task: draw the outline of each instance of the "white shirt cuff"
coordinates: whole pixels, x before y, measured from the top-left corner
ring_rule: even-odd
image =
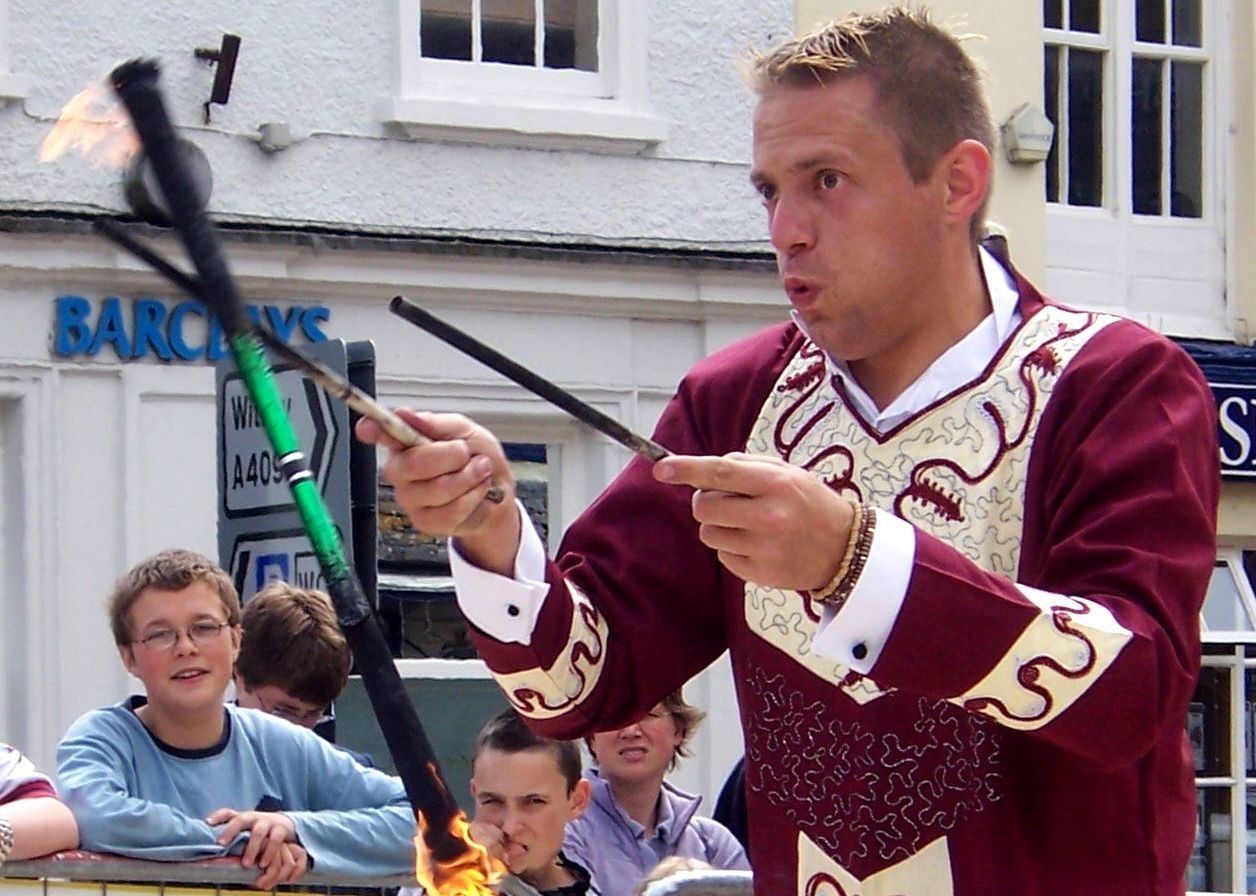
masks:
[[[528,645],[549,586],[544,580],[546,561],[545,549],[522,504],[516,501],[521,519],[520,545],[515,559],[513,579],[484,570],[472,564],[458,552],[453,539],[449,539],[449,558],[458,604],[467,620],[497,640]]]
[[[914,562],[915,530],[911,524],[889,513],[872,510],[878,516],[866,564],[847,601],[838,612],[825,606],[813,644],[816,653],[862,674],[868,674],[879,658],[904,602]]]

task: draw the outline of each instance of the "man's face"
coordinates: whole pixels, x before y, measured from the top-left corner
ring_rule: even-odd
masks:
[[[857,76],[815,86],[773,86],[763,93],[755,114],[752,182],[763,197],[784,291],[816,341],[831,355],[844,361],[890,362],[928,334],[936,322],[930,316],[930,283],[945,273],[940,266],[946,187],[943,163],[923,183],[914,183],[903,161],[898,140],[878,104],[872,82]]]
[[[537,748],[514,753],[485,748],[475,759],[470,788],[476,804],[474,819],[501,829],[505,860],[511,872],[528,881],[545,881],[562,846],[566,824],[583,813],[588,797],[588,782],[582,779],[571,793],[551,749]]]
[[[596,733],[589,738],[589,745],[603,777],[612,782],[654,782],[661,783],[681,741],[682,735],[673,715],[661,702],[638,722],[617,730]]]
[[[207,584],[195,582],[180,590],[169,591],[153,588],[145,589],[131,606],[129,616],[132,643],[118,648],[126,669],[143,682],[151,711],[183,718],[199,712],[219,714],[239,645],[238,628],[225,626],[226,612],[218,595]],[[172,646],[164,648],[153,643],[173,632],[177,637]],[[208,634],[217,623],[225,625],[214,634]]]

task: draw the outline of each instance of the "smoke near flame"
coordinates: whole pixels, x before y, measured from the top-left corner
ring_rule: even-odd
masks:
[[[425,843],[427,824],[425,816],[420,813],[418,835],[415,839],[416,851],[416,874],[419,885],[431,896],[495,896],[496,891],[491,887],[507,873],[506,866],[488,853],[487,849],[471,839],[466,814],[460,811],[453,820],[449,834],[468,846],[468,850],[450,862],[442,863],[435,861]]]
[[[63,107],[57,122],[42,143],[39,155],[39,162],[52,162],[71,149],[77,150],[96,165],[124,169],[140,148],[140,143],[126,112],[105,82],[90,85],[70,99]]]

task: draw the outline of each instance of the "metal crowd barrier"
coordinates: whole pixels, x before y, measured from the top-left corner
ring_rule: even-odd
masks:
[[[642,892],[642,896],[753,896],[753,880],[752,873],[748,871],[724,871],[692,870],[675,873],[662,880],[649,883]]]
[[[77,850],[72,850],[37,859],[6,862],[0,866],[0,896],[219,896],[222,892],[248,889],[260,874],[257,868],[244,868],[235,856],[188,862],[156,862]],[[322,874],[313,869],[291,887],[283,886],[279,890],[373,896],[404,886],[416,887],[415,877],[408,875],[369,879]]]

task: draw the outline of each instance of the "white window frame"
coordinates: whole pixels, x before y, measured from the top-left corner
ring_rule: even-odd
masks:
[[[1067,84],[1061,99],[1062,119],[1056,133],[1061,157],[1060,201],[1047,203],[1048,291],[1057,299],[1073,305],[1122,313],[1175,336],[1231,340],[1234,312],[1226,298],[1228,211],[1225,192],[1228,114],[1232,93],[1228,43],[1233,21],[1233,0],[1202,0],[1203,47],[1194,50],[1136,42],[1134,30],[1134,0],[1100,0],[1100,33],[1093,35],[1044,27],[1045,45],[1091,49],[1104,52],[1102,202],[1098,207],[1067,205]],[[1164,194],[1165,212],[1159,215],[1134,214],[1131,178],[1131,64],[1134,56],[1205,61],[1203,95],[1202,218],[1171,217],[1168,213],[1169,195]]]
[[[637,153],[666,139],[666,123],[652,112],[648,99],[647,68],[649,34],[647,5],[636,0],[598,0],[598,71],[560,70],[482,62],[423,58],[420,54],[419,27],[422,0],[397,0],[397,79],[383,115],[387,123],[412,137],[564,148],[569,147],[620,153]]]

